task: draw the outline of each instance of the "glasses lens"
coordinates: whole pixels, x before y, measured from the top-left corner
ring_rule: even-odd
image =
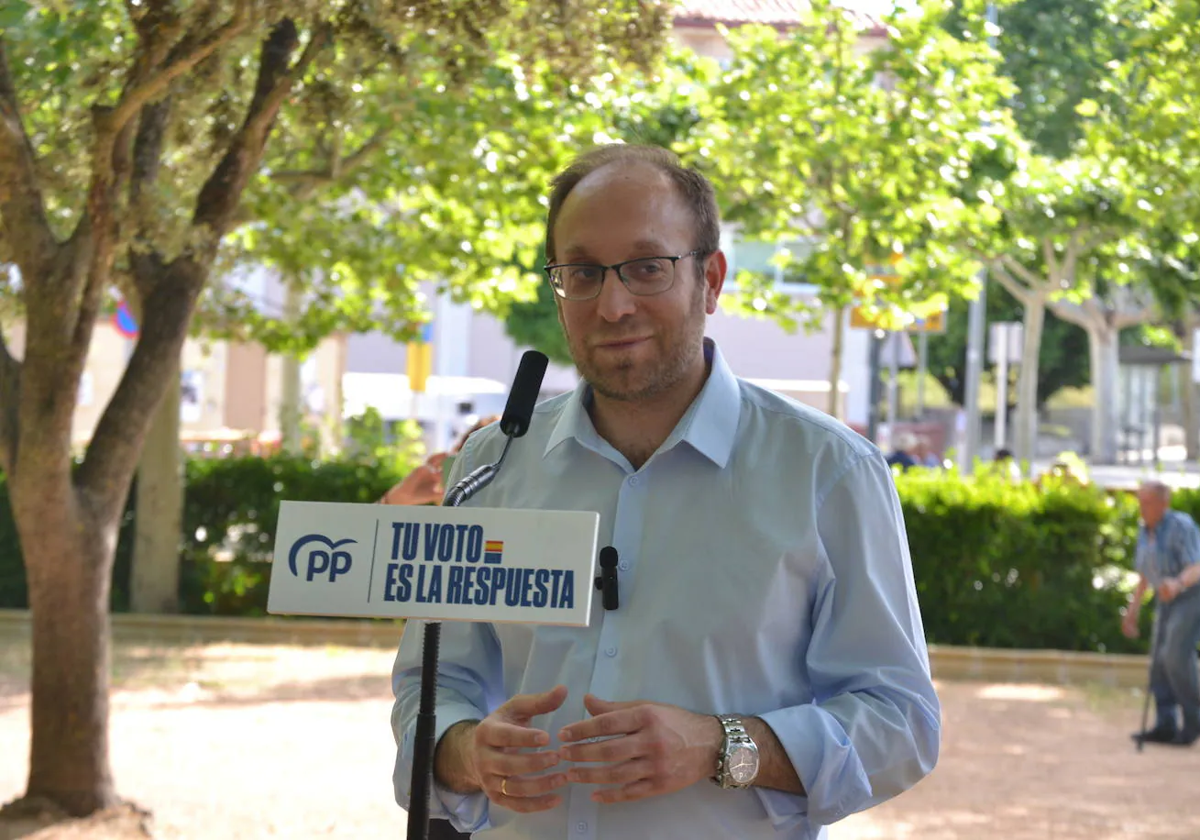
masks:
[[[674,264],[672,260],[661,258],[647,258],[632,261],[621,267],[621,275],[627,287],[632,293],[642,295],[653,295],[664,291],[670,287],[674,278]]]
[[[569,299],[587,299],[596,295],[602,282],[604,270],[600,266],[583,264],[557,266],[549,271],[552,283],[562,296]]]

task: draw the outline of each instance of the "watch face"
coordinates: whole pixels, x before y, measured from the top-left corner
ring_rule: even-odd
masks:
[[[734,749],[730,755],[727,764],[729,777],[737,784],[742,785],[747,784],[755,778],[758,769],[759,759],[757,751],[745,746],[741,746]]]

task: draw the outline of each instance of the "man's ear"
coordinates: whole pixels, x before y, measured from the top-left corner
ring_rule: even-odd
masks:
[[[704,270],[705,298],[706,312],[710,315],[714,314],[717,308],[717,303],[723,287],[728,267],[727,260],[722,250],[718,250],[706,258]]]

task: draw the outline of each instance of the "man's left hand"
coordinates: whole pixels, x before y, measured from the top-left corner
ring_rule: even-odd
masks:
[[[717,755],[724,737],[722,727],[716,718],[669,705],[644,701],[611,702],[587,694],[583,700],[591,718],[562,728],[559,737],[565,745],[559,752],[561,758],[581,764],[568,770],[568,781],[612,786],[595,791],[591,798],[600,803],[628,802],[677,791],[715,775]],[[593,738],[607,739],[590,743],[578,743]],[[602,761],[604,766],[587,766]]]
[[[1165,579],[1159,584],[1157,592],[1159,599],[1165,603],[1171,602],[1183,591],[1184,587],[1182,583],[1178,578],[1172,577]]]

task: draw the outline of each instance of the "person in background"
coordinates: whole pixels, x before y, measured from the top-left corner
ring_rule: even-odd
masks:
[[[475,432],[499,420],[499,415],[490,415],[480,419],[464,432],[448,452],[435,453],[387,491],[380,500],[380,503],[395,505],[413,505],[440,504],[445,494],[444,477],[453,460],[468,438]]]
[[[1146,481],[1139,486],[1138,499],[1142,522],[1139,528],[1135,567],[1140,577],[1124,615],[1121,628],[1128,638],[1137,638],[1139,631],[1139,615],[1144,595],[1149,590],[1157,596],[1157,639],[1153,640],[1150,686],[1156,709],[1156,723],[1150,730],[1134,733],[1131,737],[1142,742],[1190,746],[1200,739],[1200,677],[1197,672],[1196,650],[1200,640],[1200,529],[1190,515],[1170,508],[1171,489],[1160,481]]]
[[[897,433],[893,452],[887,459],[887,464],[894,467],[899,466],[902,470],[906,470],[919,464],[915,455],[918,445],[917,437],[913,433],[906,431]]]
[[[1011,481],[1015,482],[1019,482],[1022,478],[1020,466],[1016,460],[1014,454],[1010,449],[1005,448],[1001,448],[996,451],[993,462],[993,470],[997,475],[1007,478]]]
[[[441,452],[429,456],[426,461],[411,471],[400,481],[387,490],[379,501],[383,504],[398,505],[419,505],[440,503],[444,495],[443,467],[449,453]]]
[[[916,435],[916,445],[912,453],[916,465],[928,468],[938,468],[942,466],[942,461],[934,451],[928,438],[922,435]]]

